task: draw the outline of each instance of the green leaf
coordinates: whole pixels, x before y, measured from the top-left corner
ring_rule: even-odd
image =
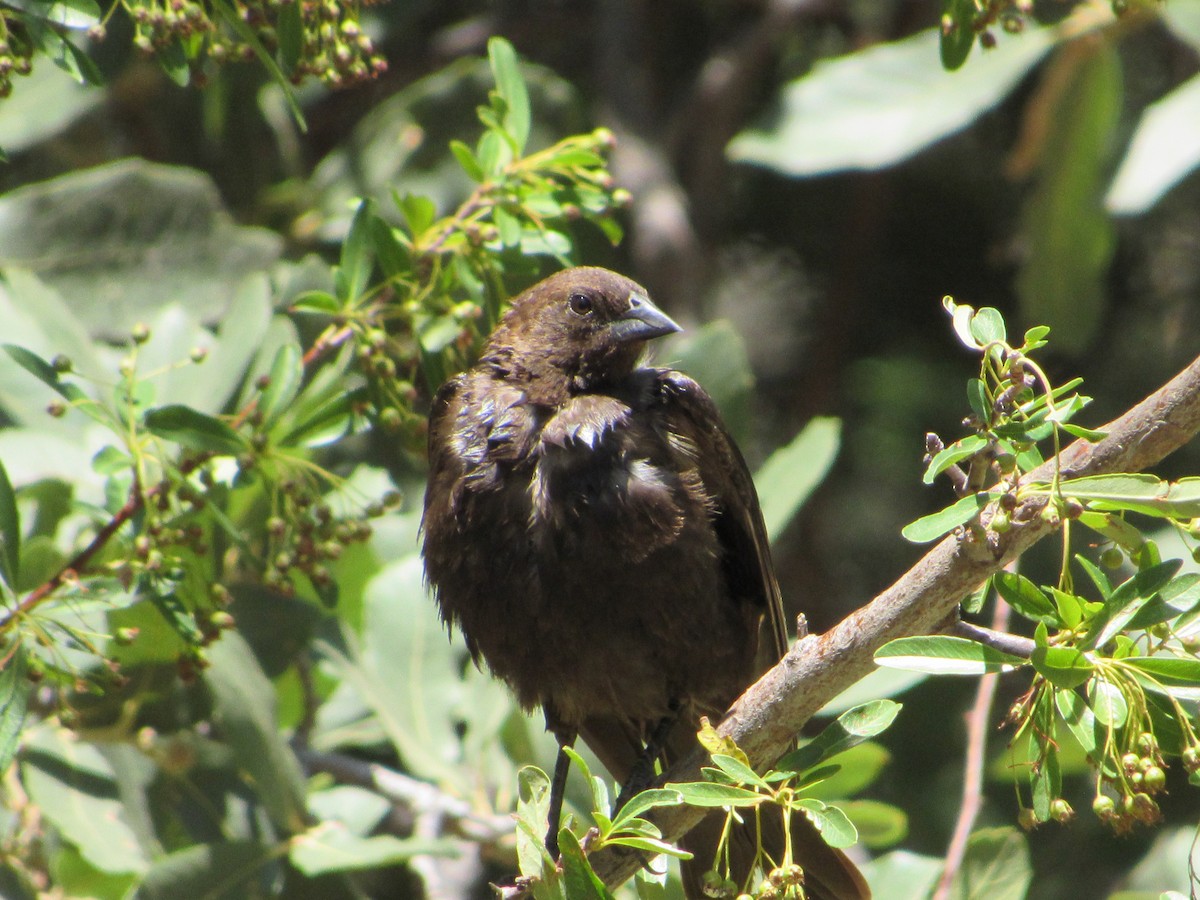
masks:
[[[778,538],[828,472],[836,458],[840,444],[841,421],[834,418],[817,417],[811,420],[789,444],[774,451],[755,475],[755,482],[768,535],[771,540]]]
[[[518,859],[521,872],[526,875],[539,874],[547,866],[553,869],[553,861],[545,848],[544,839],[548,824],[550,781],[545,772],[535,766],[523,766],[518,773],[517,821],[518,827],[516,838]]]
[[[980,492],[962,498],[952,505],[932,514],[923,517],[905,526],[901,533],[908,540],[914,543],[928,543],[940,538],[957,527],[976,517],[988,504],[999,495],[994,492]]]
[[[276,11],[276,32],[278,40],[280,62],[283,70],[290,75],[295,72],[303,50],[304,24],[299,5],[288,4]]]
[[[612,895],[592,869],[575,836],[568,829],[564,828],[560,830],[559,839],[563,880],[566,896],[572,900],[613,900]]]
[[[32,800],[66,840],[75,845],[91,865],[106,873],[143,872],[148,866],[148,862],[126,818],[126,812],[118,796],[112,767],[95,746],[80,740],[65,730],[42,726],[26,738],[22,771],[22,781]]]
[[[1121,584],[1104,601],[1103,607],[1093,618],[1083,644],[1088,647],[1102,647],[1120,632],[1125,629],[1147,600],[1167,585],[1182,565],[1182,560],[1175,559],[1146,568]]]
[[[231,0],[213,0],[212,7],[229,29],[235,32],[244,44],[249,46],[260,63],[271,76],[274,83],[279,87],[291,113],[300,130],[306,132],[307,128],[303,114],[299,106],[292,86],[286,75],[279,67],[274,57],[265,47],[260,39],[258,32],[242,19],[238,9]]]
[[[736,786],[710,782],[691,782],[687,783],[667,783],[665,788],[679,792],[686,804],[699,807],[744,807],[755,806],[769,799],[762,794]]]
[[[839,807],[856,829],[859,841],[872,850],[884,849],[899,843],[907,837],[909,830],[909,819],[904,810],[890,804],[874,800],[862,799],[839,802]]]
[[[1112,136],[1119,121],[1122,99],[1122,70],[1116,47],[1099,42],[1082,62],[1076,65],[1068,82],[1056,96],[1056,106],[1048,112],[1049,131],[1041,155],[1042,168],[1037,185],[1023,212],[1023,237],[1029,252],[1016,280],[1022,318],[1051,325],[1057,337],[1055,345],[1061,352],[1078,352],[1087,346],[1099,328],[1106,296],[1105,279],[1115,246],[1114,226],[1103,207],[1103,191],[1110,165]]]
[[[1077,553],[1074,560],[1085,571],[1104,601],[1112,594],[1112,587],[1107,575],[1089,559]]]
[[[1025,836],[1015,828],[978,829],[970,837],[962,867],[955,880],[950,894],[958,900],[1024,900],[1033,876]]]
[[[25,719],[31,685],[26,679],[27,667],[26,652],[23,643],[18,643],[9,651],[0,668],[0,776],[5,775],[16,753]]]
[[[1057,708],[1062,720],[1087,754],[1091,756],[1095,754],[1098,746],[1096,731],[1096,721],[1094,715],[1085,702],[1075,691],[1074,690],[1056,691],[1054,695]]]
[[[857,830],[849,818],[841,809],[810,798],[802,798],[795,803],[820,833],[822,838],[829,846],[839,849],[854,845],[858,840]]]
[[[449,145],[450,149],[464,171],[475,183],[482,183],[486,178],[486,174],[470,148],[460,140],[452,140]]]
[[[862,867],[862,871],[868,882],[875,897],[909,900],[927,900],[933,893],[944,867],[944,861],[940,858],[924,856],[904,850],[897,850],[871,860]]]
[[[71,297],[71,311],[95,335],[122,339],[137,322],[145,320],[169,298],[203,321],[214,321],[224,315],[245,276],[263,272],[279,258],[283,239],[266,229],[237,225],[224,207],[212,178],[195,170],[128,159],[72,173],[12,190],[0,197],[0,268],[21,267],[31,270],[64,297]],[[79,254],[80,247],[89,248],[86,257]]]
[[[901,638],[890,642],[875,653],[875,660],[878,665],[936,674],[956,674],[974,675],[1008,671],[1027,662],[1024,658],[1005,653],[964,638],[936,635]]]
[[[992,583],[1001,597],[1018,613],[1033,621],[1045,621],[1049,624],[1055,624],[1059,621],[1055,608],[1044,592],[1028,578],[1015,572],[1002,571],[993,576]]]
[[[303,377],[303,368],[301,351],[297,344],[288,343],[281,346],[277,351],[273,361],[266,388],[260,395],[259,408],[268,427],[275,422],[297,396]]]
[[[0,578],[8,588],[15,591],[20,583],[21,535],[20,519],[16,503],[16,495],[3,463],[0,460]],[[0,766],[0,772],[5,767]]]
[[[302,313],[313,313],[323,315],[337,315],[341,310],[343,305],[332,295],[325,291],[315,290],[309,290],[298,295],[291,301],[290,308],[295,311]]]
[[[970,435],[945,448],[936,454],[930,462],[923,476],[923,483],[932,485],[937,475],[954,465],[974,455],[988,446],[988,441],[985,437],[978,435]]]
[[[829,766],[821,766],[802,779],[807,783],[803,791],[804,795],[831,802],[855,795],[874,783],[892,759],[891,755],[882,745],[872,741],[866,741],[834,755]],[[816,772],[824,772],[819,783],[812,781]]]
[[[338,266],[335,272],[336,291],[342,303],[348,305],[356,303],[367,289],[374,265],[373,243],[370,239],[370,221],[376,217],[374,201],[365,198],[360,203],[352,220],[349,232],[343,244]]]
[[[646,812],[652,809],[665,806],[675,806],[683,803],[683,796],[676,790],[661,788],[642,791],[631,798],[618,812],[612,822],[614,832],[621,830],[629,820],[640,817]]]
[[[1005,325],[1003,317],[999,311],[991,307],[983,307],[976,311],[971,319],[970,326],[971,334],[981,347],[997,342],[1002,343],[1006,341],[1007,337]]]
[[[361,631],[343,623],[341,637],[344,649],[322,640],[317,645],[328,660],[331,668],[352,687],[375,716],[409,772],[432,781],[448,782],[461,777],[461,769],[444,748],[459,746],[461,739],[455,720],[445,712],[456,707],[462,694],[462,661],[465,651],[460,638],[450,642],[427,590],[422,562],[413,545],[412,552],[382,567],[364,587]]]
[[[875,170],[894,165],[964,127],[1001,101],[1062,36],[1052,28],[1032,29],[1016,38],[1001,38],[999,45],[962,71],[950,75],[937,62],[938,29],[929,29],[901,41],[877,45],[836,59],[819,61],[808,75],[786,85],[767,126],[741,132],[729,145],[728,154],[735,161],[757,164],[797,177],[854,169]]]
[[[986,386],[980,378],[970,378],[967,383],[967,398],[969,406],[980,423],[987,423],[991,421],[993,412],[987,394]]]
[[[453,857],[458,851],[451,839],[399,838],[386,834],[364,837],[355,834],[339,821],[325,821],[291,838],[289,859],[294,866],[310,878],[332,872],[343,872],[379,868],[407,861],[417,855]]]
[[[419,237],[433,225],[437,211],[434,201],[428,197],[420,194],[406,193],[400,201],[400,209],[414,238]]]
[[[1092,508],[1100,510],[1126,510],[1159,517],[1165,516],[1189,518],[1200,516],[1200,478],[1192,477],[1183,478],[1175,482],[1166,482],[1150,474],[1117,474],[1064,480],[1060,485],[1063,495],[1080,500]]]
[[[1062,429],[1073,436],[1092,443],[1096,443],[1104,439],[1108,435],[1108,431],[1087,428],[1077,425],[1063,422],[1059,424]]]
[[[752,768],[737,758],[723,754],[713,753],[711,758],[715,766],[730,777],[736,784],[748,784],[755,785],[761,788],[766,788],[767,784]]]
[[[1194,76],[1144,109],[1124,157],[1105,198],[1106,209],[1116,215],[1139,215],[1148,211],[1172,188],[1200,164],[1200,131],[1193,126],[1200,118],[1200,76]]]
[[[70,29],[80,30],[89,28],[100,20],[101,10],[95,0],[53,0],[53,2],[36,2],[32,4],[14,4],[18,8],[35,15],[44,21]]]
[[[1034,669],[1055,686],[1062,689],[1072,689],[1086,682],[1094,671],[1094,664],[1083,652],[1075,648],[1059,646],[1036,647],[1030,657]]]
[[[1168,656],[1158,656],[1154,657],[1132,657],[1125,659],[1124,663],[1152,676],[1158,681],[1165,684],[1200,686],[1200,659]]]
[[[261,877],[262,869],[277,858],[277,850],[267,843],[253,840],[235,840],[193,845],[157,858],[137,887],[136,896],[139,900],[177,900],[184,897],[209,897],[232,900],[238,897],[253,896],[253,887]]]
[[[354,785],[347,784],[310,792],[307,798],[307,810],[319,820],[335,820],[341,823],[354,834],[364,836],[370,834],[393,808],[391,801],[374,791]]]
[[[939,47],[942,66],[948,71],[958,70],[966,60],[974,44],[976,35],[974,21],[976,9],[973,0],[942,0],[942,19],[950,27],[943,26],[939,31]]]
[[[189,449],[228,455],[235,455],[248,449],[248,443],[225,422],[186,406],[180,405],[170,405],[147,410],[143,418],[144,425],[152,433],[161,438],[171,441]]]
[[[895,696],[926,680],[927,676],[922,673],[908,672],[904,670],[880,667],[837,696],[818,712],[818,716],[832,716],[871,700]]]
[[[204,672],[204,680],[213,696],[215,721],[223,731],[239,768],[248,778],[275,826],[287,835],[305,831],[304,779],[300,765],[283,735],[279,733],[275,711],[276,694],[273,686],[262,671],[249,646],[239,634],[230,631],[208,649],[211,666]]]
[[[1097,721],[1111,728],[1118,728],[1124,725],[1128,716],[1128,704],[1119,688],[1101,677],[1097,677],[1088,684],[1088,701]]]
[[[513,153],[518,156],[522,154],[529,137],[531,118],[528,94],[515,51],[508,41],[500,37],[492,37],[488,43],[488,56],[498,92],[505,102],[506,108],[504,119],[505,130],[513,141]]]
[[[1075,628],[1081,624],[1083,615],[1083,600],[1074,594],[1062,591],[1052,586],[1049,589],[1058,613],[1058,619],[1066,628]]]
[[[48,386],[65,399],[95,420],[108,425],[109,419],[103,410],[76,385],[72,382],[62,380],[56,370],[38,355],[22,347],[11,344],[3,344],[4,350],[17,364]]]
[[[779,769],[801,772],[818,765],[835,755],[859,744],[880,733],[890,726],[901,709],[901,704],[891,700],[878,699],[849,710],[825,727],[819,735],[807,744],[785,755],[775,766]]]

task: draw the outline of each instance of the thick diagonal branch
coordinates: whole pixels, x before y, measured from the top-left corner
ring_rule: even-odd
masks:
[[[873,652],[892,639],[935,632],[952,616],[959,602],[995,572],[1053,530],[1038,514],[1015,525],[990,546],[949,536],[888,589],[823,635],[806,637],[797,642],[784,658],[740,698],[720,726],[721,732],[735,739],[758,768],[770,765],[788,749],[790,740],[825,703],[873,670]],[[1106,427],[1109,436],[1095,445],[1080,441],[1065,449],[1061,462],[1064,477],[1141,471],[1188,442],[1200,428],[1200,357],[1173,380]],[[591,860],[598,874],[610,886],[626,880],[644,861],[641,854],[616,846],[597,852]],[[668,839],[675,840],[697,823],[705,811],[688,807],[665,808],[653,817]],[[698,781],[705,756],[699,749],[667,772],[665,781]],[[1030,480],[1050,480],[1052,461],[1031,475]]]

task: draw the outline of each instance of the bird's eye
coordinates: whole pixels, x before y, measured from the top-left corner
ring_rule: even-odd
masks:
[[[568,300],[568,304],[571,311],[577,315],[584,316],[591,314],[593,310],[593,300],[589,295],[580,292],[576,292],[571,294]]]

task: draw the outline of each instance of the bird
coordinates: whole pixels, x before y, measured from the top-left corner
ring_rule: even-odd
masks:
[[[752,475],[711,398],[695,380],[677,371],[641,364],[647,342],[682,330],[633,280],[601,267],[578,267],[559,271],[516,296],[485,344],[476,365],[442,384],[432,400],[429,424],[429,470],[422,523],[425,572],[444,623],[461,630],[473,659],[509,685],[525,709],[540,707],[561,748],[581,737],[628,793],[650,781],[656,759],[665,765],[694,749],[701,716],[717,722],[743,690],[786,651],[788,631]],[[845,855],[828,847],[803,816],[793,816],[798,862],[805,868],[807,897],[847,900],[869,896],[864,880]],[[702,874],[712,867],[724,812],[710,814],[684,841],[697,857],[683,866],[687,895],[702,896]],[[551,850],[569,761],[561,749],[551,785]],[[734,865],[740,883],[754,860],[754,838],[742,834]],[[783,852],[781,825],[769,847],[777,860]]]

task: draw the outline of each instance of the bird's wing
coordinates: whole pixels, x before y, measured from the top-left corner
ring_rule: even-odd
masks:
[[[659,373],[657,397],[665,409],[673,439],[687,444],[696,461],[701,479],[714,505],[714,525],[724,554],[723,567],[733,596],[759,605],[767,620],[771,640],[770,657],[773,663],[787,651],[788,635],[780,590],[772,565],[768,539],[753,480],[743,457],[726,429],[714,402],[698,383],[679,372],[664,370]]]

